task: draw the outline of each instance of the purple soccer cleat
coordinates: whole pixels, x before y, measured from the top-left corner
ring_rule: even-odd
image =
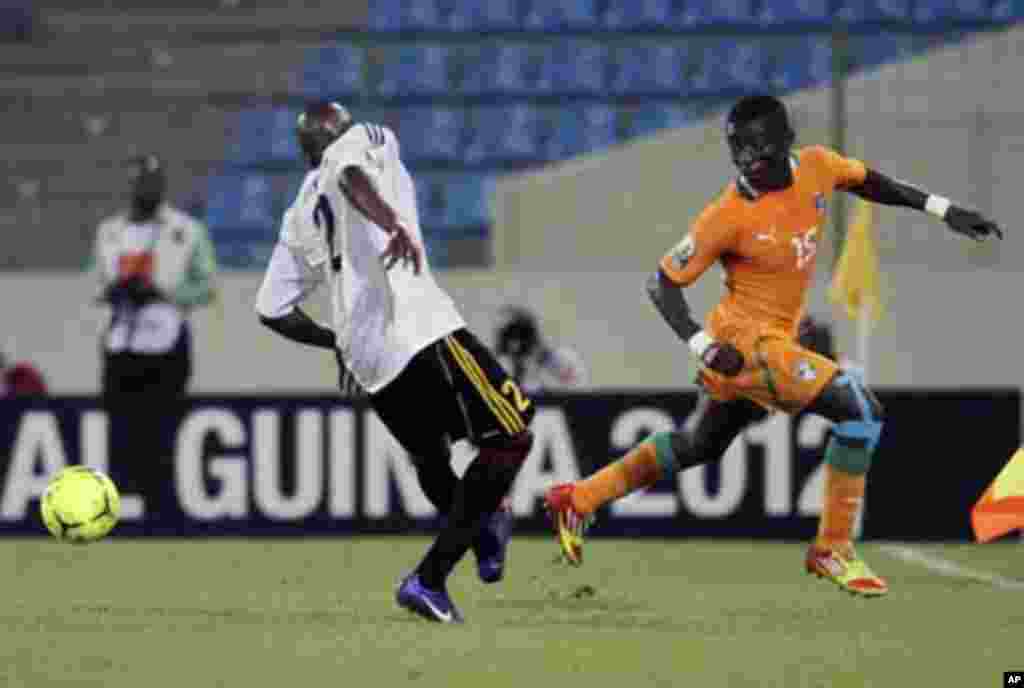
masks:
[[[508,505],[504,502],[489,518],[484,524],[473,546],[477,561],[477,567],[479,578],[485,583],[494,583],[499,581],[503,578],[508,544],[511,537],[513,526],[513,515]]]
[[[428,620],[440,623],[464,623],[464,618],[451,600],[446,590],[433,590],[424,586],[418,574],[414,572],[404,579],[397,590],[396,599],[398,605]]]

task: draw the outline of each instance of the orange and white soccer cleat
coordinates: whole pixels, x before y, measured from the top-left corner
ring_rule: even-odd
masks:
[[[574,566],[580,566],[582,562],[582,552],[584,536],[587,530],[593,524],[594,516],[581,514],[575,510],[571,498],[574,484],[568,483],[554,486],[548,490],[545,496],[545,507],[552,521],[561,550],[567,562]]]
[[[830,581],[851,594],[868,597],[878,597],[888,593],[888,585],[885,580],[874,573],[863,560],[858,557],[852,549],[847,553],[820,548],[813,544],[807,550],[805,565],[807,572]]]

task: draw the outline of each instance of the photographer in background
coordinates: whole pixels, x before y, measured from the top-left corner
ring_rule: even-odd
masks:
[[[187,318],[192,309],[209,304],[214,296],[213,278],[216,270],[215,253],[205,225],[165,201],[167,181],[163,162],[153,154],[130,161],[130,208],[104,220],[98,227],[92,267],[100,286],[99,302],[110,312],[101,345],[103,359],[101,385],[103,398],[111,420],[111,473],[124,489],[139,491],[148,498],[150,519],[158,521],[160,511],[176,511],[162,501],[173,488],[172,447],[165,444],[173,435],[192,369],[192,336]]]
[[[567,347],[551,347],[541,335],[537,317],[528,308],[517,306],[506,306],[501,309],[495,336],[495,350],[502,364],[524,392],[531,395],[538,392],[571,389],[585,386],[588,381],[587,369],[578,353]]]

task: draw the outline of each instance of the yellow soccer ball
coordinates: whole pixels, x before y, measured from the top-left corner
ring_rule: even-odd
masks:
[[[70,466],[57,473],[50,481],[41,499],[40,506],[42,518],[49,532],[60,541],[76,543],[90,543],[100,540],[114,528],[120,516],[120,498],[117,488],[108,476],[97,470],[83,466]]]

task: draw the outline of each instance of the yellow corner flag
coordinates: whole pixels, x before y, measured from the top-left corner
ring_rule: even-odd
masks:
[[[1018,449],[1007,464],[1000,472],[972,509],[971,520],[976,539],[980,542],[987,542],[1015,530],[1024,529],[1024,449]]]
[[[829,292],[829,298],[835,303],[842,304],[851,320],[861,320],[866,315],[873,325],[883,315],[883,305],[881,297],[879,263],[874,237],[872,204],[859,198],[855,216],[849,228],[844,242],[842,254],[836,266]]]

